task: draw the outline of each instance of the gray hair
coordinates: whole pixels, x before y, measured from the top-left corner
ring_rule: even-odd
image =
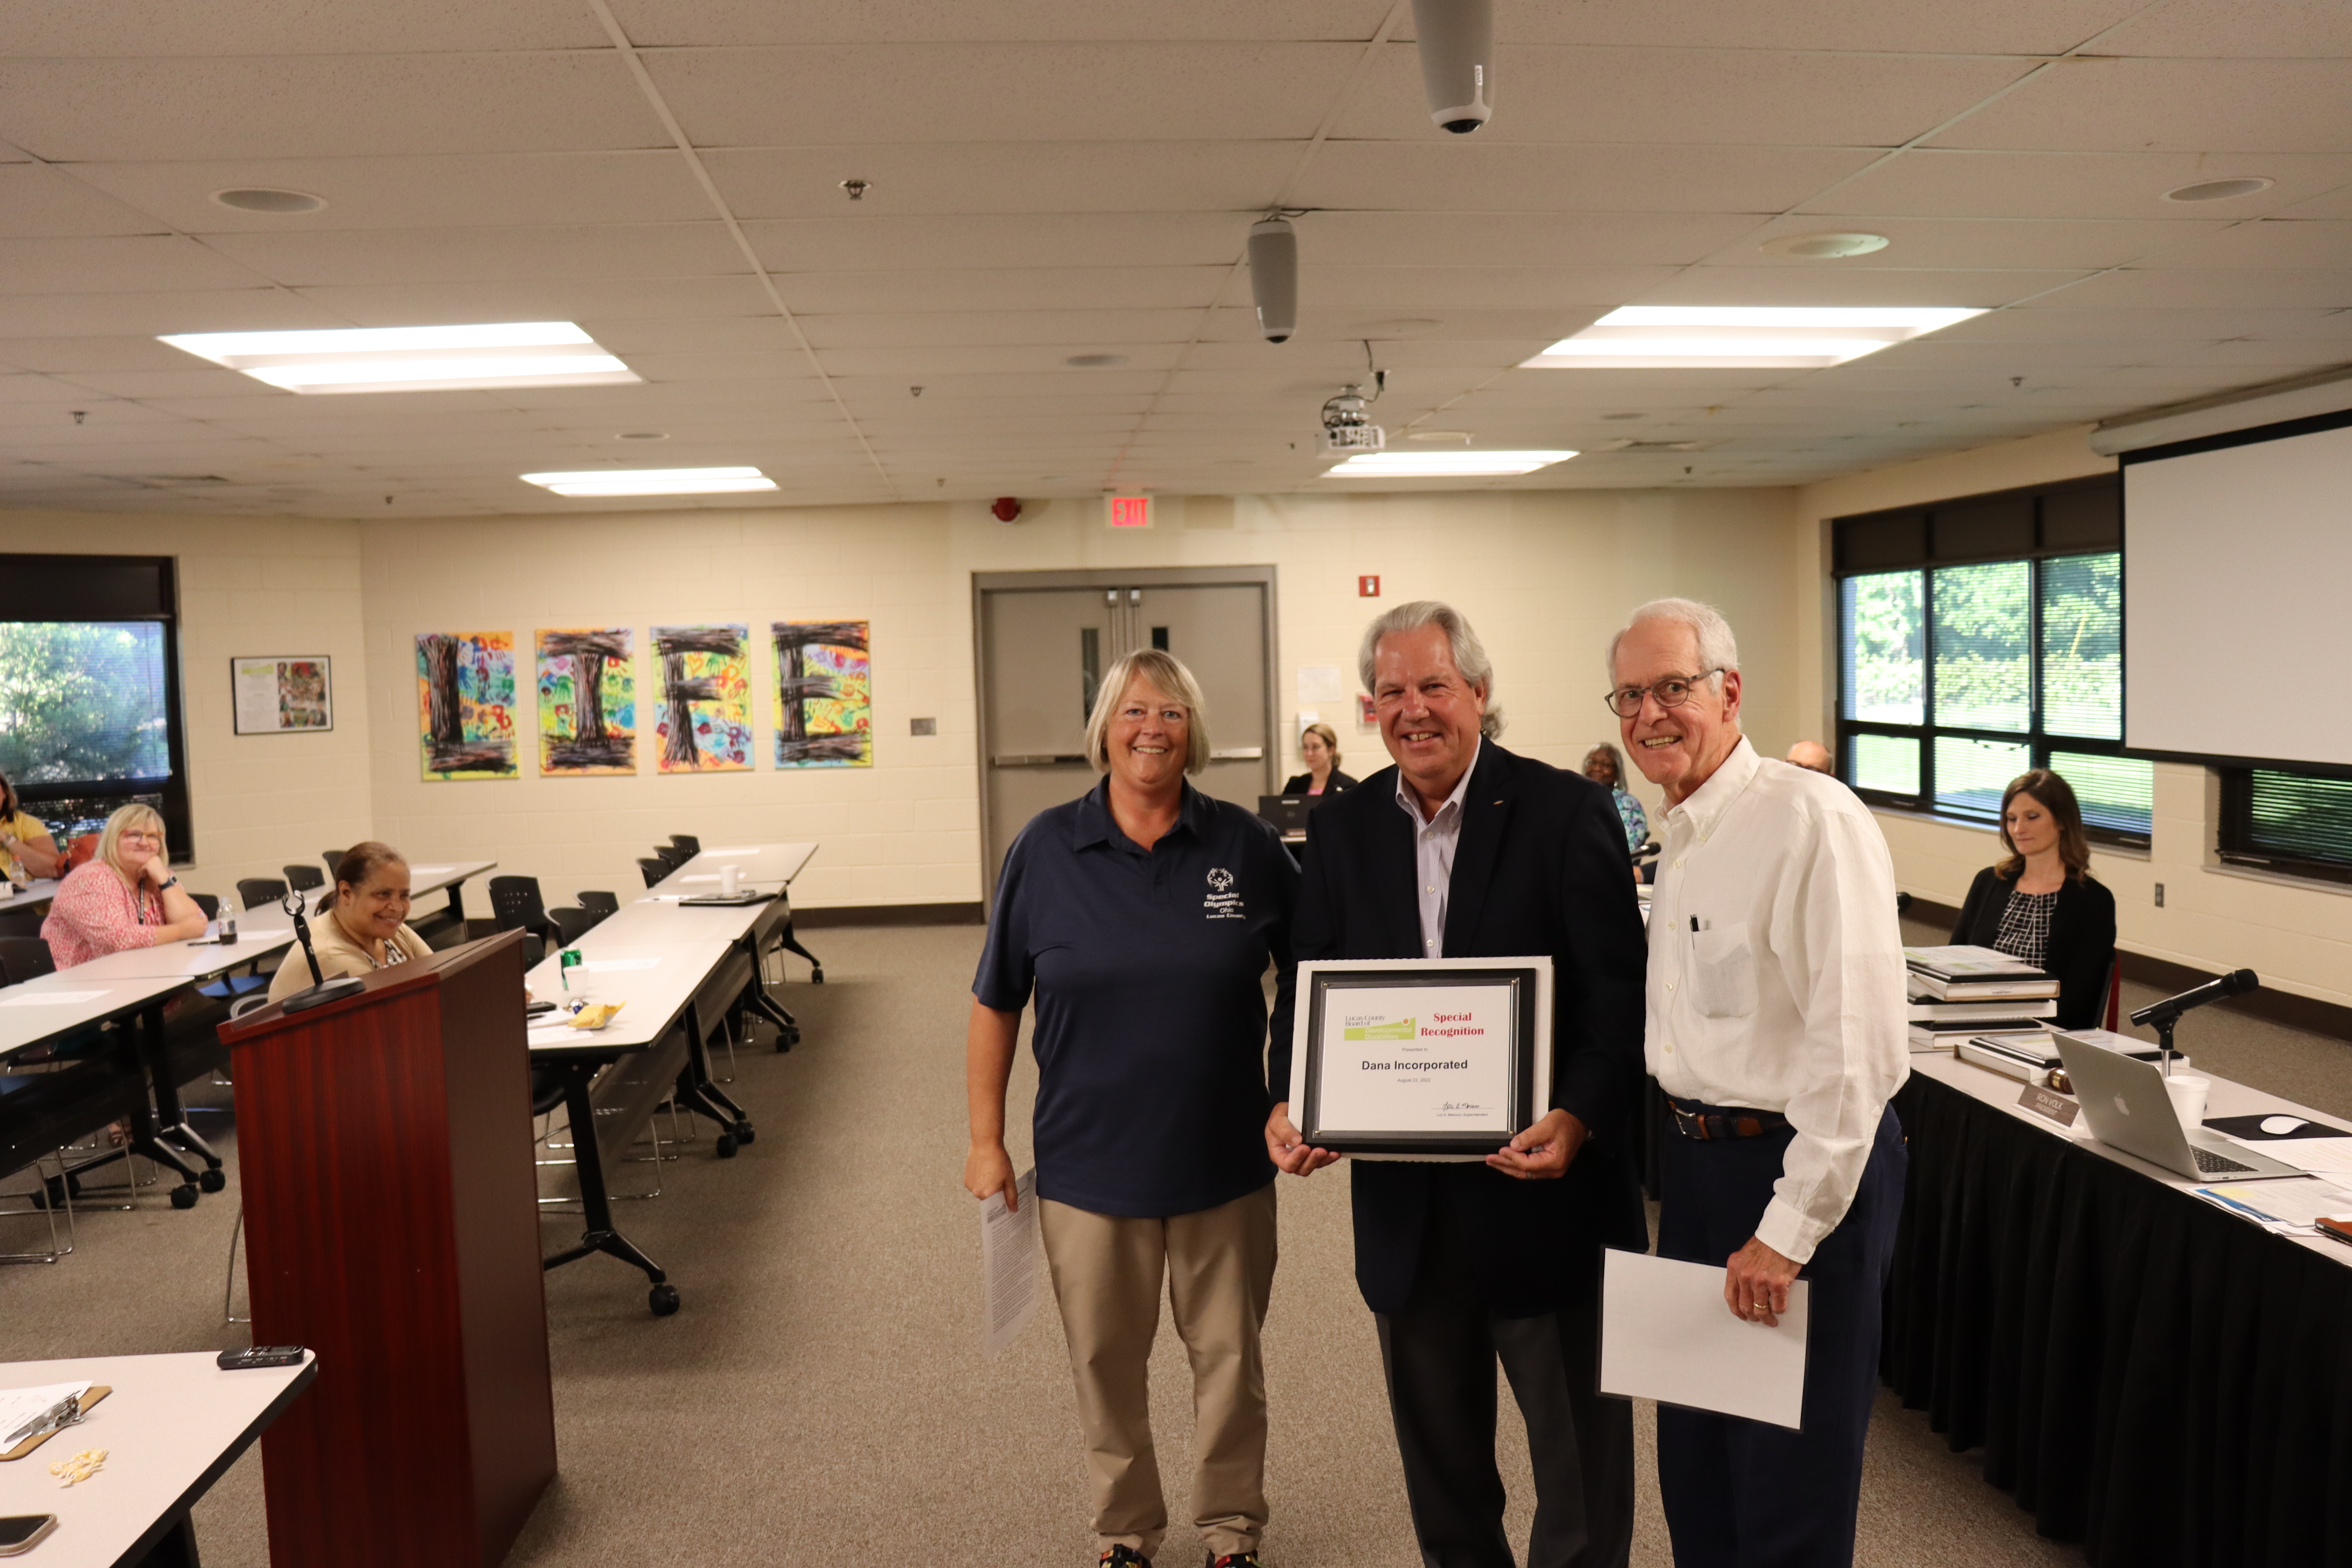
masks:
[[[1649,621],[1664,621],[1687,627],[1693,635],[1700,669],[1738,670],[1739,667],[1736,637],[1727,619],[1714,606],[1686,598],[1668,597],[1652,601],[1635,609],[1607,644],[1605,665],[1610,687],[1613,691],[1618,679],[1613,660],[1622,638],[1635,626]]]
[[[1489,740],[1499,736],[1505,724],[1502,710],[1494,703],[1495,676],[1492,664],[1474,628],[1460,612],[1442,602],[1423,600],[1406,603],[1386,611],[1367,626],[1359,649],[1359,672],[1364,691],[1377,695],[1376,661],[1379,643],[1387,636],[1415,631],[1433,626],[1444,631],[1454,667],[1468,684],[1483,689],[1487,702],[1480,725],[1481,734]]]
[[[1108,730],[1129,685],[1139,677],[1185,710],[1189,721],[1185,773],[1202,773],[1212,758],[1206,703],[1196,679],[1181,661],[1165,650],[1146,647],[1115,659],[1101,679],[1086,731],[1086,755],[1097,772],[1108,772]]]

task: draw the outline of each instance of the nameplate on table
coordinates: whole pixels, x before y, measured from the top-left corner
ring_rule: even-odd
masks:
[[[2018,1102],[2021,1107],[2071,1128],[2080,1113],[2079,1102],[2040,1086],[2029,1084],[2024,1089]]]
[[[1460,960],[1310,963],[1300,967],[1290,1101],[1293,1120],[1312,1146],[1368,1155],[1482,1158],[1543,1115],[1549,1100],[1551,968],[1548,956]]]

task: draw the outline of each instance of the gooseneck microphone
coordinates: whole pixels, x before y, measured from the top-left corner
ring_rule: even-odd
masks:
[[[2242,968],[2131,1013],[2130,1021],[2137,1025],[2164,1026],[2178,1019],[2182,1014],[2201,1005],[2257,989],[2260,984],[2256,972]]]

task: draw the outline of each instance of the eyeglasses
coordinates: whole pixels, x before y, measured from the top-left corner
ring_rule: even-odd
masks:
[[[127,842],[136,842],[161,845],[164,840],[163,835],[150,831],[139,830],[127,830],[120,836],[121,840]]]
[[[1639,715],[1645,697],[1654,698],[1662,709],[1677,709],[1686,703],[1696,685],[1711,678],[1723,674],[1727,667],[1717,667],[1689,677],[1670,676],[1646,686],[1631,686],[1621,688],[1605,695],[1604,701],[1621,718],[1630,719]]]

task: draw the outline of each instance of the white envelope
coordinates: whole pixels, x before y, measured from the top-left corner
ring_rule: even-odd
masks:
[[[1806,1361],[1809,1284],[1800,1279],[1790,1289],[1789,1309],[1775,1328],[1738,1319],[1725,1305],[1723,1268],[1609,1248],[1605,1255],[1601,1393],[1637,1397],[1800,1429]]]

